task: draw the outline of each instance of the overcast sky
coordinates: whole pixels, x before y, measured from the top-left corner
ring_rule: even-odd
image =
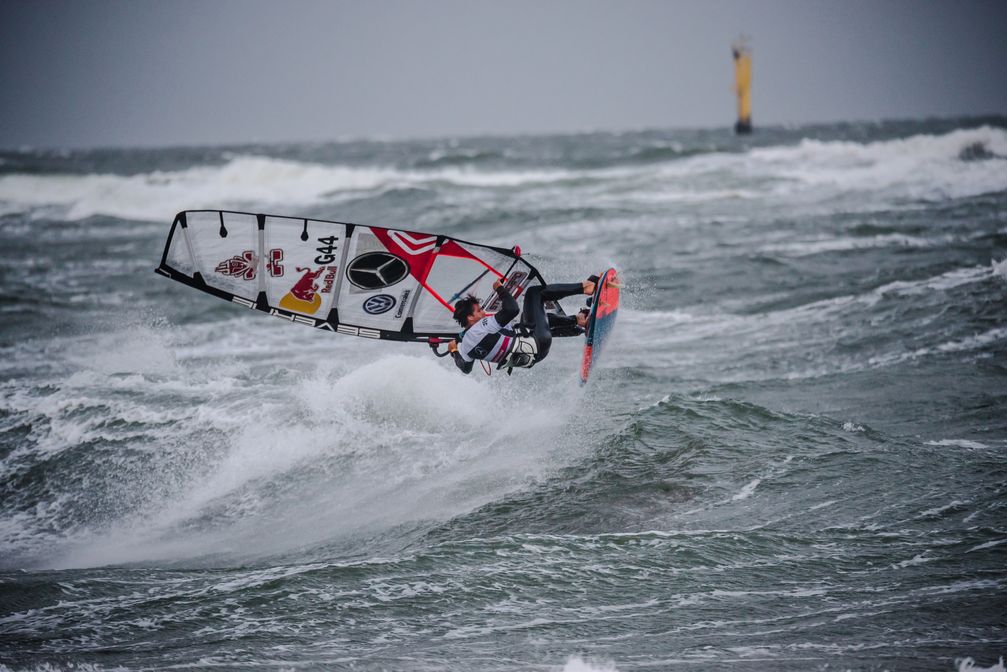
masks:
[[[730,125],[734,119],[730,44],[741,31],[751,36],[753,51],[753,121],[760,124],[1007,113],[1007,0],[723,1],[411,1],[391,0],[262,2],[254,0],[107,1],[1,0],[0,5],[0,147],[89,147],[334,139],[366,136],[403,137]]]

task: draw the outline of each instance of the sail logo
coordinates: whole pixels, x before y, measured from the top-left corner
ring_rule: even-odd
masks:
[[[401,294],[399,298],[399,305],[398,309],[395,314],[395,318],[397,319],[401,318],[405,310],[407,301],[411,293],[411,289],[405,289]]]
[[[303,274],[290,290],[281,298],[279,304],[281,308],[302,313],[313,314],[320,308],[323,299],[319,294],[319,285],[316,281],[327,267],[322,267],[315,271],[310,268],[297,267],[296,271]],[[334,271],[334,267],[329,267],[329,271]]]
[[[430,251],[436,247],[437,236],[423,236],[400,231],[388,231],[388,237],[395,242],[405,253],[415,256]]]
[[[504,286],[516,299],[520,295],[523,289],[521,285],[527,277],[527,273],[522,271],[514,271],[509,276]],[[501,306],[501,300],[497,294],[493,293],[483,309],[489,312],[495,312],[499,310]],[[554,305],[552,308],[547,304],[545,309],[554,309]]]
[[[269,258],[267,262],[267,269],[271,277],[282,277],[284,274],[284,268],[279,262],[283,260],[283,250],[278,248],[269,250]]]
[[[246,280],[251,280],[255,278],[256,274],[256,268],[254,252],[250,250],[246,250],[240,255],[236,255],[226,260],[220,262],[215,268],[215,272],[227,276],[236,277],[240,277]]]
[[[219,263],[215,268],[215,272],[229,277],[240,277],[246,281],[255,279],[257,265],[254,251],[247,250]],[[276,248],[269,250],[266,266],[267,271],[271,277],[282,277],[284,273],[284,266],[280,263],[283,259],[283,249]]]
[[[386,252],[369,252],[355,258],[348,264],[346,272],[347,277],[353,285],[362,289],[371,290],[379,289],[393,285],[404,279],[409,273],[409,266],[402,258]]]
[[[391,310],[396,305],[396,300],[393,296],[386,294],[379,294],[369,298],[363,303],[362,307],[365,312],[371,315],[377,315],[385,313]]]

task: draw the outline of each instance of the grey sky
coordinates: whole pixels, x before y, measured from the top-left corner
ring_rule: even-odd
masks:
[[[1007,113],[1007,1],[733,1],[693,2],[453,1],[265,2],[248,0],[110,1],[3,0],[0,11],[0,147],[58,147],[224,143],[248,141],[319,140],[378,135],[399,137],[689,126],[726,126],[734,122],[730,41],[742,31],[752,36],[754,124]]]

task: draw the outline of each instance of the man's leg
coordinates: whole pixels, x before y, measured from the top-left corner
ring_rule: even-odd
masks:
[[[542,286],[541,297],[542,301],[553,301],[584,293],[583,283],[564,283],[560,284],[553,284]]]
[[[576,314],[572,315],[559,315],[552,313],[546,313],[552,338],[579,336],[585,332],[578,326],[578,318]]]
[[[524,299],[521,323],[532,332],[532,336],[536,342],[538,351],[535,358],[536,363],[547,356],[551,347],[552,336],[550,330],[543,303],[544,286],[539,285],[528,288]]]
[[[522,325],[531,330],[533,337],[536,341],[538,349],[536,361],[540,361],[548,355],[551,345],[553,333],[549,330],[555,321],[563,336],[571,336],[575,333],[566,333],[569,329],[569,325],[559,323],[563,318],[546,314],[544,306],[544,301],[553,301],[584,293],[583,283],[563,283],[565,284],[538,285],[530,287],[525,295],[521,320]],[[576,317],[572,316],[572,325],[576,325]]]

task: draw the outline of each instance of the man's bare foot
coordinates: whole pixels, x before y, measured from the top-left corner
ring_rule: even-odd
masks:
[[[588,309],[583,309],[576,315],[577,320],[577,324],[581,329],[586,329],[588,316]]]
[[[596,284],[598,280],[598,276],[592,275],[587,280],[582,283],[583,287],[583,293],[587,295],[593,295],[596,288]]]

